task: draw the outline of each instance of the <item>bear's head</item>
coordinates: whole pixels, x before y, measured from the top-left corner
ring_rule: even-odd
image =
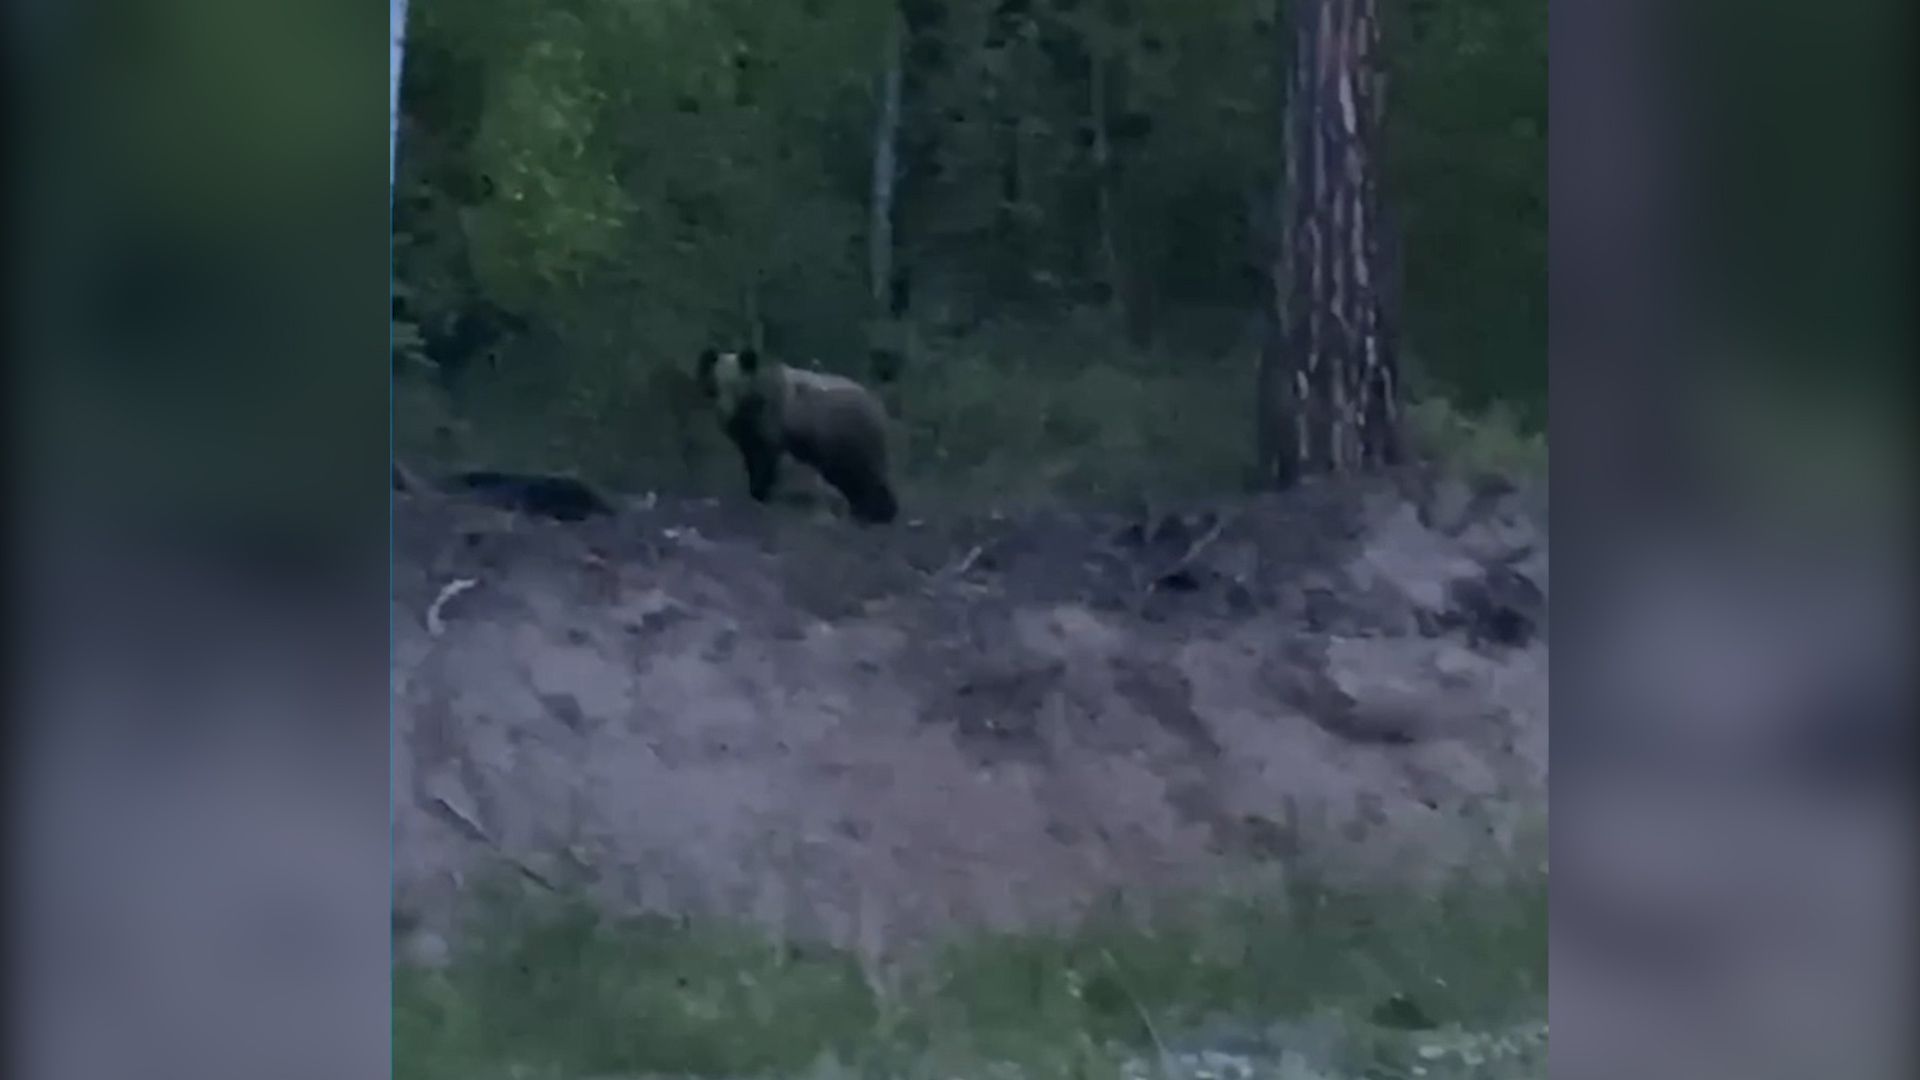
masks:
[[[771,364],[765,361],[751,348],[735,351],[725,351],[708,348],[700,354],[698,370],[698,381],[703,394],[724,418],[733,416],[771,392],[767,381],[775,375]]]

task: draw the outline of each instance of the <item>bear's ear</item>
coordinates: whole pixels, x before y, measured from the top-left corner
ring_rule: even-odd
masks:
[[[743,372],[751,373],[757,371],[759,364],[759,357],[757,351],[751,348],[740,350],[737,356],[738,365]]]

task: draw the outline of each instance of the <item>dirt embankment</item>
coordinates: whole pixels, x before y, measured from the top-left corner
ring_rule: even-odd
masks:
[[[476,870],[515,865],[530,888],[586,892],[612,908],[752,918],[778,931],[882,951],[959,924],[1013,925],[1070,917],[1105,894],[1153,895],[1269,867],[1368,879],[1426,879],[1474,861],[1544,815],[1547,748],[1546,544],[1543,517],[1516,491],[1406,479],[1168,512],[911,522],[878,530],[741,505],[655,502],[569,525],[438,499],[400,498],[396,507],[392,668],[395,909],[403,925],[441,926]]]

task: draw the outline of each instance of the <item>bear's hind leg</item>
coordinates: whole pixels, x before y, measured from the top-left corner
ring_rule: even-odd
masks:
[[[893,521],[898,511],[897,501],[887,479],[868,468],[853,466],[843,466],[823,471],[824,477],[846,498],[852,516],[863,523],[884,524]]]

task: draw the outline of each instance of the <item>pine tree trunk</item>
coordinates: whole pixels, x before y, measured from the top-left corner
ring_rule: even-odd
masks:
[[[1380,67],[1377,0],[1296,0],[1288,42],[1293,57],[1283,133],[1287,180],[1281,203],[1282,236],[1273,261],[1272,315],[1260,370],[1259,465],[1263,485],[1284,488],[1307,475],[1350,472],[1395,463],[1402,455],[1399,375],[1386,260],[1383,256],[1379,181],[1384,75]]]

